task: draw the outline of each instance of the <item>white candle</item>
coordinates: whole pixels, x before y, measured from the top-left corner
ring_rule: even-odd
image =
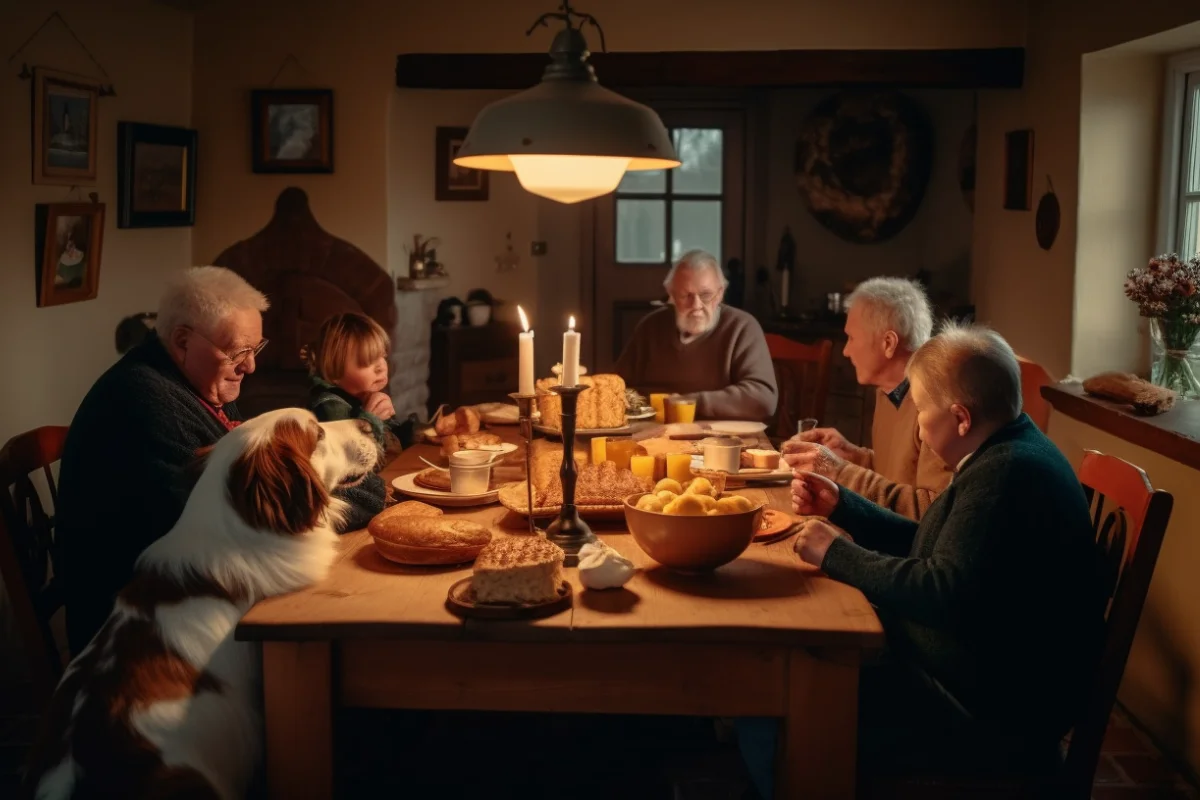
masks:
[[[529,396],[535,394],[534,365],[534,332],[530,330],[526,314],[518,304],[518,311],[524,331],[519,334],[519,394]]]
[[[569,329],[563,335],[563,356],[562,360],[563,366],[560,384],[566,387],[572,387],[578,385],[579,379],[580,334],[574,330],[575,321],[572,315],[569,321]]]

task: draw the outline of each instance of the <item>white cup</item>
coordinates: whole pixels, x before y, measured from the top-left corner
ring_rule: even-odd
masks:
[[[735,474],[740,471],[740,456],[742,448],[742,440],[735,437],[712,437],[701,442],[705,469],[714,470]]]
[[[485,303],[479,303],[466,305],[466,312],[468,320],[472,326],[482,326],[487,324],[491,320],[492,307]]]
[[[469,495],[475,495],[486,494],[489,490],[489,486],[491,470],[491,465],[473,465],[469,466],[451,464],[450,468],[451,490],[452,494]]]

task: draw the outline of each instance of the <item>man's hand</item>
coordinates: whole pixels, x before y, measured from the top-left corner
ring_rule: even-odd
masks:
[[[784,443],[785,448],[793,443],[808,442],[822,445],[844,460],[858,463],[861,459],[862,448],[851,443],[837,430],[833,428],[815,428],[793,437]],[[783,452],[787,452],[786,448]]]
[[[376,392],[369,395],[364,399],[363,404],[365,410],[373,414],[382,420],[387,420],[394,416],[395,412],[393,404],[389,396],[382,392]]]
[[[840,490],[837,484],[827,478],[811,472],[796,472],[791,484],[793,512],[798,515],[828,517],[836,507],[840,498]]]
[[[822,520],[810,520],[802,525],[793,543],[794,552],[804,561],[819,568],[822,564],[831,543],[842,534],[841,530]]]
[[[813,472],[835,481],[846,461],[824,445],[808,442],[790,440],[783,445],[783,456],[786,463],[796,472]]]

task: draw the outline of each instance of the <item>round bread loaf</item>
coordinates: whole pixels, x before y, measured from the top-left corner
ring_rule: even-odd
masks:
[[[474,560],[481,549],[491,541],[493,535],[486,526],[467,520],[442,517],[420,517],[397,515],[382,519],[380,514],[368,526],[380,554],[397,563],[417,565],[441,565],[466,563]]]

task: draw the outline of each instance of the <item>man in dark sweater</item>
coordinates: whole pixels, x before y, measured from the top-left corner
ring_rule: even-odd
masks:
[[[192,486],[185,473],[200,448],[210,446],[242,420],[235,404],[243,377],[255,370],[255,357],[264,345],[261,312],[267,308],[266,298],[234,272],[220,267],[199,267],[180,272],[163,293],[157,317],[157,329],[100,377],[83,400],[71,423],[61,463],[57,509],[57,540],[66,595],[66,623],[71,655],[81,652],[110,613],[116,594],[130,578],[135,560],[146,547],[167,532],[177,522]]]
[[[614,369],[626,383],[644,394],[664,392],[695,398],[697,419],[765,420],[775,412],[778,396],[774,370],[761,325],[748,313],[722,304],[727,282],[714,256],[699,250],[686,253],[668,274],[664,284],[673,304],[652,312],[640,321]]]
[[[951,327],[917,351],[908,369],[922,440],[956,470],[949,487],[935,499],[919,523],[879,507],[822,476],[798,471],[793,484],[793,506],[797,514],[828,517],[805,525],[794,544],[798,555],[833,578],[859,588],[877,608],[890,648],[883,664],[864,667],[860,689],[859,746],[861,770],[872,773],[918,769],[977,772],[1002,770],[1045,771],[1056,767],[1057,745],[1078,715],[1101,642],[1104,603],[1099,550],[1093,540],[1086,498],[1067,460],[1021,410],[1020,369],[1011,349],[997,333],[978,327]],[[759,783],[770,778],[758,769]]]

